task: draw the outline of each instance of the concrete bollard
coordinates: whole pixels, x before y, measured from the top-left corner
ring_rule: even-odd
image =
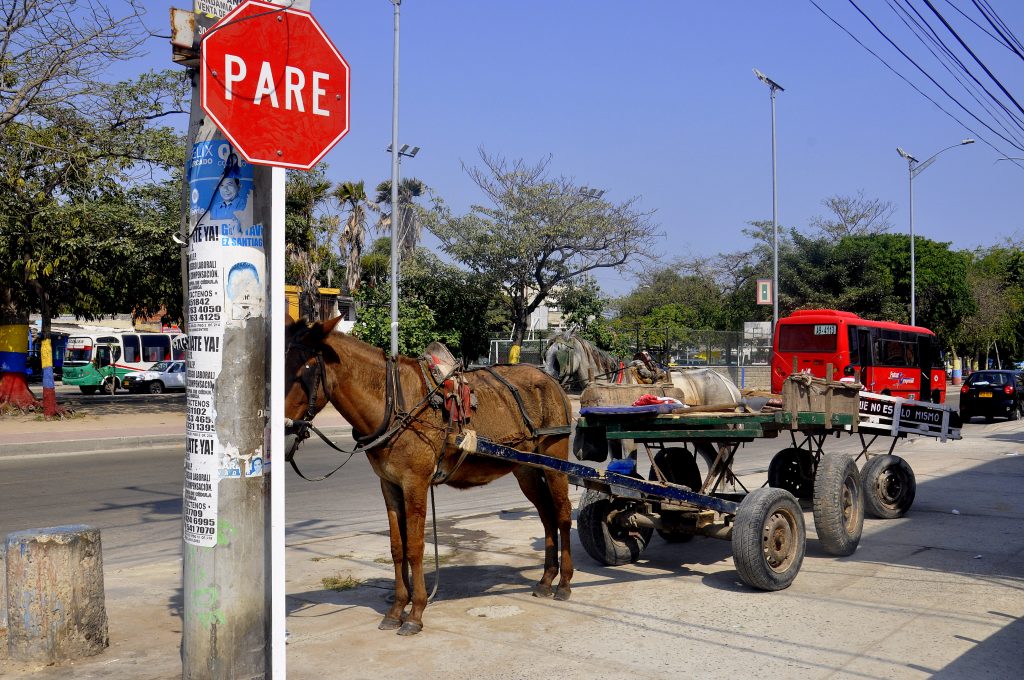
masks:
[[[14,660],[52,663],[99,654],[109,645],[103,579],[100,529],[84,525],[69,525],[15,532],[7,535],[5,544],[9,657]]]

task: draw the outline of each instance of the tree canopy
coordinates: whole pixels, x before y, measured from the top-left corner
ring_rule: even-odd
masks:
[[[484,195],[487,204],[473,205],[466,215],[453,215],[442,205],[429,216],[429,228],[440,240],[443,251],[457,261],[500,285],[507,296],[515,344],[521,343],[529,316],[558,286],[603,268],[620,268],[654,257],[658,234],[649,213],[638,208],[639,198],[632,198],[620,203],[613,203],[590,194],[568,177],[554,176],[549,172],[550,158],[531,165],[521,160],[509,161],[480,150],[481,166],[467,169],[467,173]]]

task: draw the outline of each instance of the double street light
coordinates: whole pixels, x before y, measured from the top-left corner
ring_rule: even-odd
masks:
[[[898,154],[908,161],[909,179],[909,209],[911,282],[910,301],[910,325],[916,325],[916,268],[915,245],[913,189],[913,179],[933,163],[938,155],[952,148],[975,143],[974,139],[968,138],[940,150],[923,162],[919,161],[903,148],[897,147]]]

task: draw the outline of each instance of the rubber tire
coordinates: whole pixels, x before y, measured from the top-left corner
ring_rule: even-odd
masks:
[[[853,457],[846,454],[833,453],[823,455],[819,463],[814,482],[813,515],[819,542],[826,553],[845,557],[856,551],[863,529],[865,507],[861,476]]]
[[[783,489],[763,487],[755,490],[744,498],[736,515],[731,539],[734,564],[740,578],[745,584],[761,590],[775,591],[787,588],[795,578],[801,566],[806,547],[806,537],[803,513],[795,497]],[[767,548],[771,544],[769,539],[782,542],[785,553],[779,561],[777,556],[769,557]]]
[[[94,395],[97,391],[97,386],[91,385],[85,386],[87,385],[81,385],[80,388],[81,393],[85,395]]]
[[[813,497],[814,487],[815,462],[812,453],[805,449],[791,447],[779,451],[771,460],[768,470],[768,483],[770,487],[785,489],[799,499],[809,499]],[[810,476],[804,474],[809,468]]]
[[[608,515],[612,508],[612,500],[608,495],[588,488],[581,498],[577,515],[577,530],[581,543],[588,554],[599,563],[609,566],[616,566],[636,562],[650,541],[654,532],[650,529],[641,529],[631,532],[626,532],[609,526]]]
[[[117,389],[117,382],[116,378],[111,378],[104,380],[100,387],[100,391],[102,394],[110,396],[115,394]]]
[[[164,386],[162,382],[157,380],[150,383],[147,387],[147,392],[151,394],[159,394],[164,392]]]
[[[960,413],[960,417],[963,424],[967,424],[970,420],[972,416],[967,411],[961,410]]]
[[[1014,403],[1011,409],[1011,411],[1008,417],[1009,421],[1017,421],[1020,417],[1020,404]]]
[[[686,486],[695,492],[699,492],[703,483],[702,475],[693,453],[682,447],[667,447],[655,454],[654,461],[669,482]],[[669,530],[657,529],[657,533],[667,542],[674,543],[684,543],[693,539],[694,534],[674,532]],[[649,474],[649,479],[654,481],[658,479],[653,467]]]
[[[861,473],[866,512],[876,517],[884,519],[894,519],[904,516],[910,509],[916,495],[916,479],[910,465],[899,456],[887,455],[880,455],[871,458],[865,465]]]

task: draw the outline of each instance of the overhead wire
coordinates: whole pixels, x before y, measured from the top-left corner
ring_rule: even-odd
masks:
[[[992,38],[995,43],[1012,52],[1017,52],[1014,48],[1004,37],[995,34],[984,26],[958,6],[951,0],[945,0],[946,3],[962,17],[988,36]],[[976,0],[974,5],[978,6]]]
[[[962,47],[984,71],[1011,102],[1024,114],[1024,108],[995,75],[965,42],[954,28],[948,22],[933,4],[930,0],[922,0],[926,4]]]
[[[951,112],[934,98],[919,87],[906,76],[889,63],[884,57],[867,45],[851,31],[822,8],[816,0],[808,0],[818,11],[876,59],[884,66],[919,94],[929,101],[946,115],[998,153],[1002,153],[997,147],[987,140],[985,136],[980,134],[970,125]],[[1024,151],[1020,146],[989,126],[953,97],[939,85],[935,83],[944,93],[966,113],[997,136],[1015,148]]]
[[[974,4],[990,23],[1008,43],[1016,46],[1015,52],[1024,59],[1024,56],[1020,53],[1024,48],[1024,44],[1017,38],[1009,27],[988,3],[987,0],[982,0],[980,5],[978,0],[974,0]]]
[[[995,121],[1007,134],[1013,136],[1019,143],[1024,144],[1024,139],[1016,135],[1024,131],[1024,119],[1019,117],[1012,111],[977,78],[963,62],[944,42],[925,17],[921,15],[909,0],[891,0],[887,0],[888,4],[908,28],[922,43],[942,66]],[[965,83],[964,74],[975,84]],[[1018,128],[1014,131],[1007,127],[1007,123]],[[980,96],[979,90],[985,94]]]
[[[808,0],[823,16],[912,89],[931,103],[940,111],[970,133],[981,142],[1002,156],[1008,157],[1008,154],[969,124],[912,81],[880,54],[869,46],[847,27],[828,12],[815,0]],[[913,60],[890,39],[854,2],[850,0],[855,9],[898,51],[931,81],[949,99],[974,120],[997,137],[1007,143],[1016,150],[1024,150],[1020,144],[994,129],[970,110],[925,72],[922,67]],[[1014,164],[1024,169],[1020,161],[1014,160]]]

